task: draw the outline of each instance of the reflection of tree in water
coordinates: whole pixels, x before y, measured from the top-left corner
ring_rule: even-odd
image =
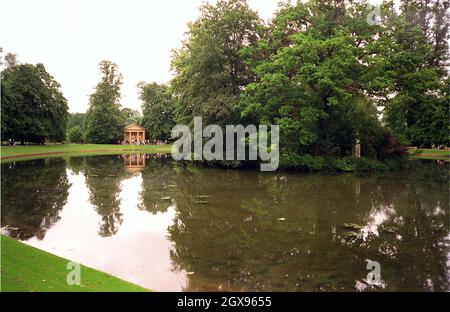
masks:
[[[26,240],[34,236],[40,239],[43,239],[47,230],[55,223],[59,220],[59,213],[66,203],[70,185],[66,174],[65,159],[40,159],[38,160],[6,163],[2,164],[1,189],[1,210],[2,226],[7,226],[6,231],[8,235],[14,238],[22,240]]]
[[[173,205],[174,194],[176,193],[176,188],[174,180],[175,171],[172,165],[172,160],[164,156],[156,157],[153,155],[147,155],[145,168],[142,172],[143,184],[140,193],[141,200],[139,205],[139,209],[148,211],[154,214],[161,212],[166,212],[169,207]]]
[[[385,200],[380,203],[373,204],[367,214],[367,228],[378,219],[382,219],[382,224],[377,224],[376,229],[377,233],[368,236],[364,239],[354,241],[351,245],[364,247],[368,252],[365,257],[372,259],[379,259],[391,290],[419,290],[423,289],[436,290],[449,290],[450,288],[447,272],[447,255],[450,251],[448,238],[449,230],[448,165],[441,168],[430,162],[423,165],[415,164],[415,168],[407,172],[397,173],[393,179],[377,178],[377,189]],[[395,229],[395,233],[386,233],[385,228]],[[373,188],[365,190],[370,193]]]
[[[442,243],[448,228],[448,212],[442,212],[448,203],[446,184],[438,183],[433,185],[407,174],[402,178],[397,174],[381,176],[360,177],[341,175],[317,175],[263,174],[255,172],[189,169],[179,171],[175,182],[179,191],[175,196],[177,205],[177,215],[169,231],[171,239],[175,242],[171,257],[176,268],[195,273],[189,276],[189,290],[219,289],[269,290],[354,290],[356,280],[363,279],[368,272],[365,268],[366,259],[378,260],[382,266],[382,275],[390,290],[423,290],[431,283],[435,290],[448,289],[446,270],[446,247]],[[377,210],[387,216],[383,221],[383,225],[395,225],[401,238],[389,233],[370,236],[365,240],[357,240],[350,244],[343,244],[341,238],[345,231],[341,224],[350,222],[365,225]],[[208,203],[200,204],[196,195],[209,195]]]
[[[78,156],[80,157],[71,157],[67,158],[67,168],[71,170],[73,173],[77,175],[83,173],[85,166],[85,158],[87,157],[82,157]]]
[[[120,211],[120,203],[121,181],[131,174],[124,170],[121,156],[98,156],[94,157],[84,157],[84,161],[85,165],[84,170],[87,185],[90,195],[90,200],[96,211],[102,218],[102,222],[99,231],[99,235],[106,237],[116,234],[123,220]]]

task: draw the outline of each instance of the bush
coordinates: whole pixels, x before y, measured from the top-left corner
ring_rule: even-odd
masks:
[[[83,132],[79,126],[74,126],[76,127],[71,128],[68,133],[68,140],[73,143],[81,143],[83,139],[84,135]]]
[[[400,168],[403,162],[401,158],[391,160],[382,162],[375,159],[347,157],[345,158],[321,157],[323,156],[315,157],[309,154],[301,155],[290,153],[283,153],[280,158],[280,169],[303,171],[317,171],[340,172],[370,172],[394,170]]]

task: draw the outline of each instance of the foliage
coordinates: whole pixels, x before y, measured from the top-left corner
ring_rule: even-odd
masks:
[[[176,113],[176,122],[186,124],[192,121],[192,116],[202,116],[205,123],[226,124],[232,121],[234,117],[232,108],[237,102],[242,89],[253,79],[252,74],[239,52],[245,47],[255,44],[258,38],[258,28],[261,23],[256,12],[252,11],[245,0],[220,0],[214,5],[206,3],[200,7],[200,16],[197,21],[190,23],[186,38],[181,49],[175,51],[172,60],[172,68],[176,75],[172,82],[173,93],[177,102]]]
[[[125,125],[123,117],[121,113],[120,96],[120,87],[122,83],[122,76],[118,71],[117,65],[108,61],[103,61],[98,64],[102,75],[102,79],[97,85],[93,94],[91,93],[89,107],[86,116],[86,138],[89,143],[115,143],[122,138],[124,125]]]
[[[64,140],[68,115],[68,108],[67,101],[61,92],[59,83],[47,72],[43,64],[31,65],[33,64],[19,64],[13,59],[7,59],[7,66],[1,73],[1,132],[2,140],[7,140],[11,139],[24,142],[43,143],[46,141],[60,142]]]
[[[146,128],[147,134],[147,138],[152,141],[157,139],[164,140],[171,138],[171,128],[175,125],[174,118],[174,112],[175,108],[174,101],[168,86],[164,85],[159,85],[156,83],[148,83],[141,82],[138,86],[140,90],[140,97],[142,104],[143,117],[141,123],[142,126]]]
[[[346,157],[340,158],[321,156],[314,157],[311,155],[297,155],[299,154],[285,152],[280,157],[280,168],[285,170],[308,171],[346,172],[371,172],[388,171],[400,168],[403,164],[402,157],[398,158],[392,158],[387,161],[382,162],[378,160],[364,157],[360,158]]]
[[[73,126],[68,132],[68,138],[70,142],[75,143],[81,143],[84,139],[84,134],[82,130],[79,126]]]
[[[385,27],[383,47],[381,54],[384,60],[382,71],[388,82],[386,96],[383,102],[385,109],[385,121],[405,144],[429,147],[440,144],[448,144],[448,117],[450,112],[448,102],[448,73],[446,69],[448,65],[449,54],[447,45],[449,20],[448,11],[448,2],[437,0],[428,1],[415,0],[401,2],[401,14],[389,13],[384,20]]]
[[[77,126],[81,128],[82,129],[84,129],[85,125],[86,114],[84,113],[70,113],[69,116],[67,124],[67,129],[69,130],[74,127]]]
[[[128,108],[123,108],[121,111],[122,116],[125,122],[125,125],[137,124],[137,125],[141,124],[142,120],[142,116],[139,111],[134,109]]]
[[[245,121],[255,123],[276,123],[280,125],[280,144],[282,152],[339,157],[351,155],[356,139],[360,140],[364,151],[371,157],[377,156],[377,151],[373,147],[380,139],[382,126],[378,119],[376,103],[369,93],[377,73],[378,60],[370,58],[376,47],[376,38],[380,31],[378,26],[369,25],[366,21],[365,7],[361,5],[346,5],[342,2],[326,1],[313,1],[305,3],[299,2],[295,5],[286,4],[282,6],[273,20],[268,26],[264,37],[256,45],[245,49],[257,79],[247,86],[236,109]]]

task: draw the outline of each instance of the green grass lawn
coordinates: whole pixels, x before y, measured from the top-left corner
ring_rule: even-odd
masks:
[[[411,158],[416,159],[427,159],[446,160],[450,160],[450,150],[429,149],[409,149],[408,151]]]
[[[101,155],[110,154],[133,153],[169,153],[170,151],[171,145],[144,145],[140,146],[130,145],[119,145],[97,144],[51,144],[47,145],[25,146],[1,146],[1,159],[2,161],[14,159],[15,160],[24,160],[38,158],[48,157],[88,155]]]
[[[12,292],[41,292],[54,291],[77,292],[140,292],[149,290],[117,278],[113,276],[85,266],[81,266],[81,286],[75,285],[70,287],[66,281],[67,274],[70,272],[66,267],[69,260],[53,255],[22,243],[2,235],[1,238],[1,291]]]

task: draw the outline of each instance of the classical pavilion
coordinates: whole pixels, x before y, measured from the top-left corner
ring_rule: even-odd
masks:
[[[132,124],[124,128],[124,142],[127,142],[127,144],[145,144],[145,128],[135,124]]]

